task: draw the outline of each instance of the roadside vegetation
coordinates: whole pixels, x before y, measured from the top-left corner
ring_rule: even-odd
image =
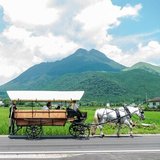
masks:
[[[145,119],[144,121],[140,121],[138,117],[135,116],[132,118],[136,125],[133,129],[133,134],[156,134],[160,133],[160,112],[154,111],[145,111]],[[0,107],[0,135],[8,135],[8,126],[9,121],[8,117],[9,113],[9,108],[7,107]],[[59,126],[43,127],[43,134],[46,135],[69,135],[69,131],[68,130],[70,124],[69,122],[64,126]],[[85,122],[90,124],[93,120],[93,116],[95,111],[97,107],[80,107],[81,111],[83,111],[87,112],[87,119]],[[106,124],[104,128],[104,133],[109,135],[112,134],[116,134],[117,130],[115,124]],[[124,126],[123,127],[121,131],[121,134],[127,134],[129,131],[128,127]],[[25,127],[17,133],[20,135],[25,135]],[[152,125],[150,126],[142,126],[141,123],[150,124]],[[97,134],[99,134],[99,132],[97,129]]]

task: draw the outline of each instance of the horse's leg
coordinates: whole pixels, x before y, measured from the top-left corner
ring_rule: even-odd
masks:
[[[91,134],[92,136],[95,135],[97,127],[96,125],[92,125],[91,128]]]
[[[125,120],[125,122],[124,123],[129,127],[130,131],[130,137],[134,137],[133,136],[132,128],[133,129],[131,122],[130,124],[130,120]]]
[[[96,110],[94,117],[93,124],[95,124],[91,126],[91,131],[92,137],[96,132],[98,126],[99,129],[98,125],[99,123],[98,114],[97,116],[97,112]]]
[[[129,121],[133,128],[135,125],[131,119],[129,120],[131,121]]]
[[[117,137],[120,137],[120,133],[121,125],[119,122],[118,126],[117,135]]]
[[[96,126],[92,126],[91,129],[91,133],[92,137],[96,132],[97,127],[100,131],[100,135],[103,139],[104,135],[103,130],[103,126],[101,125],[94,125]]]
[[[133,137],[133,133],[132,129],[133,129],[132,125],[130,123],[130,137]]]
[[[101,125],[98,126],[100,130],[100,135],[103,139],[104,135],[103,130],[103,126]]]

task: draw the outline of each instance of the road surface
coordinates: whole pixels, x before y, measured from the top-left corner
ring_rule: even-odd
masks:
[[[89,159],[95,160],[100,159],[102,160],[106,158],[112,160],[118,159],[120,160],[125,159],[130,160],[135,159],[148,160],[152,159],[153,160],[160,160],[160,135],[136,135],[133,139],[127,136],[123,136],[119,138],[115,136],[109,136],[102,138],[96,137],[90,137],[89,140],[83,139],[72,139],[74,138],[64,136],[60,137],[45,137],[41,139],[35,140],[28,140],[23,137],[14,137],[10,138],[6,136],[0,136],[0,158],[2,159],[6,158],[11,159],[25,159],[29,158],[34,159],[65,159],[70,160],[75,159],[76,155],[76,160]]]

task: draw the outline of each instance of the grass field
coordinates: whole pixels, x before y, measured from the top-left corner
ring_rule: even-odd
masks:
[[[145,120],[143,121],[144,122],[140,121],[138,117],[135,116],[132,118],[136,125],[133,129],[133,133],[136,134],[140,133],[141,134],[155,134],[160,133],[160,112],[145,112]],[[55,126],[47,127],[43,127],[43,134],[46,135],[67,135],[69,134],[68,130],[70,123],[68,123],[64,126],[60,126],[60,127]],[[9,123],[8,116],[8,112],[9,108],[2,108],[1,106],[0,111],[0,135],[7,135],[8,133],[8,121]],[[93,119],[94,111],[95,113],[95,108],[87,108],[83,107],[82,109],[81,107],[81,111],[87,111],[88,116],[87,117],[86,123],[92,123]],[[110,125],[108,124],[104,126],[104,133],[107,134],[115,134],[117,130],[115,125]],[[123,126],[121,132],[123,134],[124,134],[128,133],[129,129],[125,126]],[[153,125],[149,127],[145,127],[141,125],[141,122],[144,123],[150,124],[154,124]],[[25,128],[24,128],[17,133],[20,135],[25,135]],[[97,131],[97,135],[99,132],[100,131]]]

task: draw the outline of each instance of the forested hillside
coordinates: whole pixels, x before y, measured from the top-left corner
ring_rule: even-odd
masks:
[[[88,51],[83,49],[79,49],[73,54],[65,58],[60,61],[42,63],[34,66],[30,68],[19,76],[13,80],[0,87],[0,90],[3,95],[2,91],[11,90],[84,90],[85,94],[81,101],[90,102],[104,102],[102,103],[111,102],[143,102],[146,98],[150,98],[160,96],[160,80],[159,67],[144,63],[137,64],[132,67],[128,68],[112,60],[107,57],[102,53],[96,50],[92,50]]]

